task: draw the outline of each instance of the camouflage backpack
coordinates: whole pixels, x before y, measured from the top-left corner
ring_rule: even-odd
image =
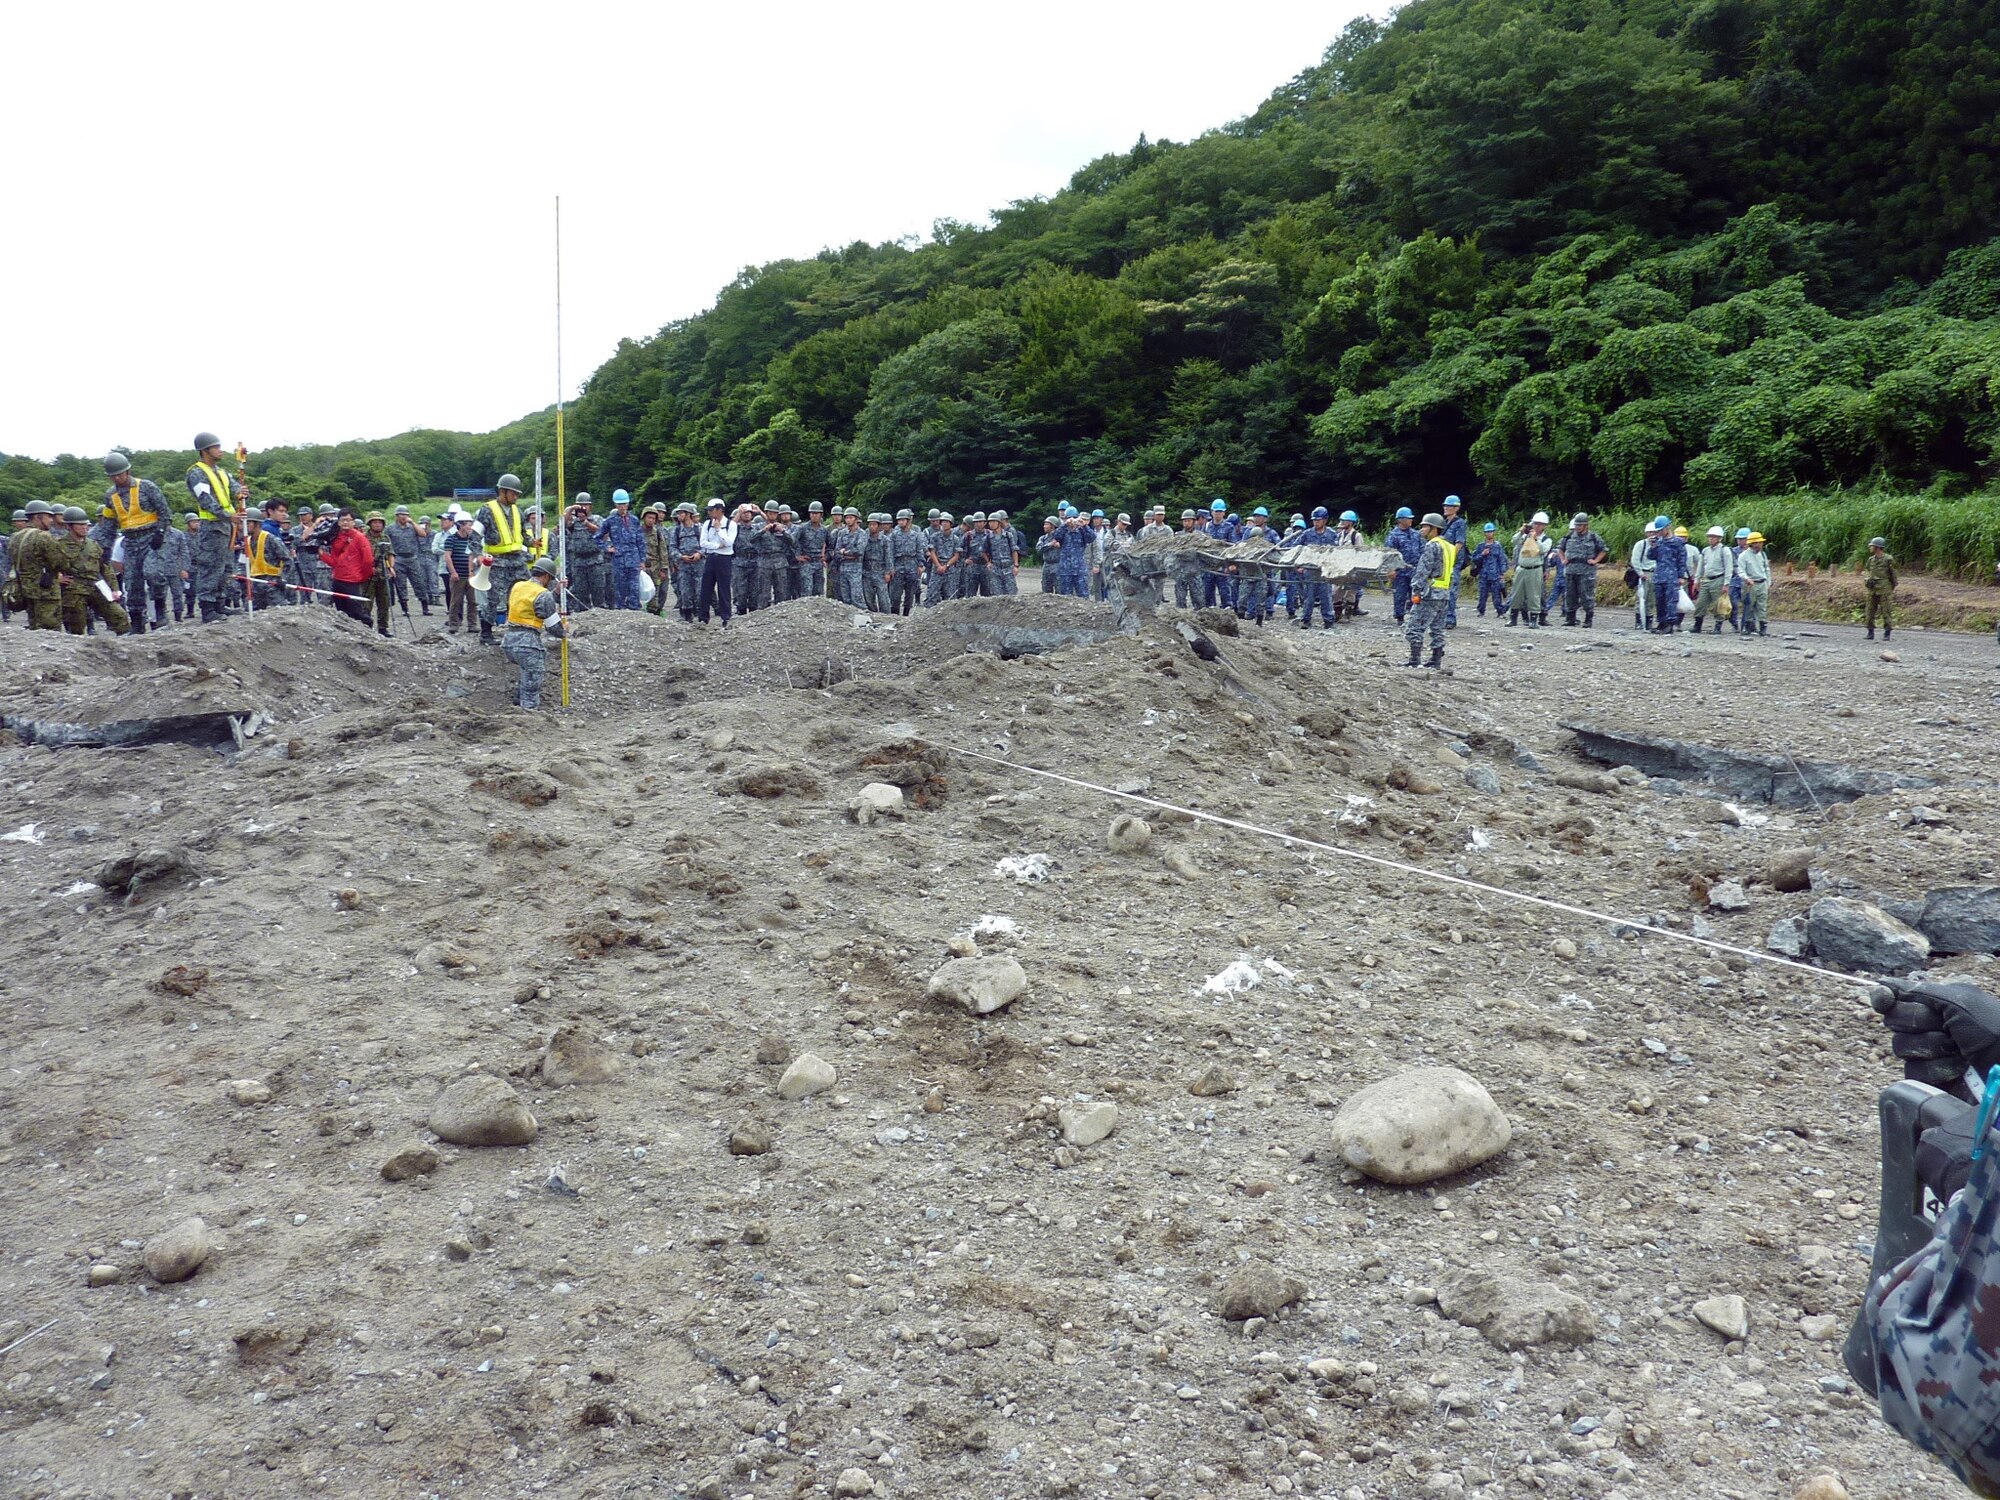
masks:
[[[1913,1443],[1940,1456],[1977,1494],[2000,1497],[2000,1314],[2000,1150],[1986,1150],[1973,1164],[1966,1186],[1940,1218],[1931,1241],[1877,1280],[1870,1288],[1860,1320],[1872,1343],[1871,1359],[1884,1421]]]

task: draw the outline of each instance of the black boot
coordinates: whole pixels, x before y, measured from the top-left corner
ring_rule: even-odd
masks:
[[[1692,633],[1697,634],[1702,633],[1703,618],[1698,616],[1693,620]]]
[[[1867,629],[1866,639],[1872,641],[1876,638],[1874,629],[1872,626]]]
[[[1434,647],[1431,656],[1425,664],[1429,669],[1440,669],[1444,652],[1442,647]]]
[[[480,644],[491,645],[495,643],[492,627],[490,623],[482,622],[480,629]]]
[[[1577,626],[1578,622],[1576,611],[1572,609],[1565,612],[1564,616],[1563,623],[1566,628],[1573,628]]]
[[[1589,629],[1594,627],[1594,610],[1590,609],[1585,609],[1583,616],[1583,628]]]
[[[1420,658],[1421,650],[1420,646],[1413,644],[1410,649],[1409,660],[1404,665],[1409,668],[1418,668],[1421,664]]]
[[[1521,617],[1521,612],[1517,610],[1510,611],[1506,623],[1508,628],[1512,628],[1518,625]]]
[[[1768,624],[1760,621],[1756,633],[1760,637],[1768,636]]]

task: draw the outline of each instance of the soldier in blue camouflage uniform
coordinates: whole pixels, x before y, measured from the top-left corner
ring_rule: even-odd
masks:
[[[1059,531],[1058,570],[1058,593],[1076,597],[1088,597],[1091,561],[1095,548],[1095,540],[1086,517],[1071,509]]]
[[[1606,543],[1590,526],[1591,517],[1579,511],[1573,516],[1570,530],[1557,545],[1554,554],[1562,586],[1557,598],[1565,598],[1564,625],[1575,627],[1581,610],[1583,628],[1593,628],[1599,567],[1609,555]]]
[[[697,509],[691,501],[683,501],[676,506],[672,526],[667,528],[666,547],[672,569],[677,606],[683,619],[692,623],[698,607],[703,566],[700,542],[700,526]]]
[[[858,525],[858,510],[849,506],[841,512],[841,524],[836,528],[829,528],[829,565],[832,571],[834,596],[837,601],[854,608],[860,608],[863,589],[862,576],[864,541]]]
[[[1655,538],[1651,549],[1654,629],[1657,634],[1678,633],[1682,616],[1681,605],[1681,582],[1689,575],[1690,561],[1686,541],[1673,534],[1671,517],[1659,516],[1654,521]]]
[[[762,562],[760,545],[757,539],[764,525],[761,513],[752,505],[746,502],[738,506],[733,516],[737,526],[737,535],[732,564],[731,591],[736,614],[742,615],[757,609],[756,597]]]
[[[1464,561],[1468,548],[1468,525],[1461,513],[1461,502],[1457,495],[1449,495],[1444,499],[1442,512],[1446,523],[1441,537],[1454,548],[1455,561],[1447,604],[1445,629],[1455,629],[1457,624],[1457,606]]]
[[[570,605],[573,611],[587,610],[596,606],[601,593],[600,580],[605,569],[604,544],[599,523],[592,513],[592,501],[588,492],[579,492],[564,518],[568,566],[571,580]]]
[[[1239,610],[1241,617],[1251,621],[1261,628],[1272,612],[1272,570],[1259,562],[1239,562],[1237,574]],[[1242,541],[1274,546],[1277,539],[1268,526],[1268,509],[1262,505],[1254,509]]]
[[[1405,632],[1409,650],[1408,667],[1440,668],[1445,644],[1445,621],[1451,578],[1455,568],[1455,550],[1443,540],[1444,517],[1434,511],[1423,516],[1419,534],[1422,545],[1413,569]],[[1422,646],[1427,633],[1432,653],[1427,663],[1420,660]]]
[[[620,487],[612,495],[613,513],[604,520],[600,530],[601,544],[608,568],[611,591],[611,608],[636,612],[639,608],[639,579],[645,564],[646,541],[642,522],[631,513],[631,495]]]
[[[823,521],[824,507],[821,501],[811,501],[808,506],[807,522],[796,532],[801,561],[799,576],[799,592],[801,596],[817,599],[826,597],[826,574],[828,559],[828,534]]]
[[[988,591],[989,534],[987,528],[985,511],[974,511],[968,515],[958,538],[957,598],[983,597]]]
[[[1052,594],[1057,591],[1061,542],[1058,519],[1054,516],[1044,517],[1042,534],[1035,543],[1035,551],[1040,567],[1042,593]]]
[[[937,512],[930,528],[924,535],[927,550],[930,574],[925,604],[933,607],[951,597],[956,580],[955,571],[959,556],[959,540],[953,532],[950,518],[943,512]]]
[[[1745,634],[1743,608],[1746,581],[1741,574],[1741,562],[1750,532],[1749,527],[1738,528],[1733,538],[1732,555],[1734,566],[1729,586],[1729,597],[1732,629],[1739,634]]]
[[[1302,610],[1298,628],[1308,631],[1311,627],[1314,607],[1320,610],[1323,629],[1334,629],[1335,619],[1333,585],[1319,568],[1301,569],[1305,580],[1301,585]],[[1295,545],[1302,548],[1331,550],[1343,546],[1342,537],[1328,526],[1329,513],[1326,507],[1315,507],[1311,512],[1311,527],[1298,537]]]
[[[873,613],[888,613],[888,592],[891,575],[888,530],[891,518],[885,512],[871,512],[867,518],[867,531],[862,543],[863,587],[864,608]]]
[[[1404,622],[1410,599],[1415,567],[1423,551],[1423,540],[1414,527],[1414,512],[1408,507],[1401,507],[1395,513],[1394,523],[1384,544],[1398,553],[1406,565],[1395,574],[1392,586],[1392,600],[1394,619],[1399,623]]]
[[[1482,540],[1472,551],[1469,562],[1465,564],[1477,579],[1478,587],[1477,613],[1484,617],[1490,600],[1497,615],[1504,607],[1507,554],[1497,539],[1497,526],[1489,521],[1482,528]]]
[[[1235,585],[1227,563],[1204,564],[1202,579],[1202,607],[1218,606],[1234,610],[1235,602]],[[1228,517],[1226,504],[1221,498],[1211,500],[1208,516],[1197,529],[1224,547],[1233,545],[1238,538],[1236,530]]]
[[[990,593],[999,596],[1012,596],[1018,593],[1017,577],[1019,564],[1018,542],[1019,534],[1014,530],[1007,512],[1003,509],[989,513],[985,551],[987,588]]]
[[[888,609],[889,613],[907,616],[912,612],[921,595],[922,562],[926,547],[924,536],[915,529],[913,509],[904,508],[897,511],[893,528],[888,535],[889,570]]]

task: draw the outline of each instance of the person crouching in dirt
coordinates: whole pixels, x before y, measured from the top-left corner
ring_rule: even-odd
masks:
[[[500,642],[503,652],[519,669],[515,703],[524,709],[539,709],[545,670],[546,652],[545,641],[552,637],[560,640],[566,628],[560,616],[560,604],[549,584],[560,586],[557,563],[546,557],[535,560],[528,579],[513,585],[506,600],[505,631]]]
[[[322,545],[322,558],[331,571],[333,599],[344,614],[366,626],[372,623],[370,591],[375,572],[374,552],[366,535],[357,524],[351,508],[339,511],[337,528]]]

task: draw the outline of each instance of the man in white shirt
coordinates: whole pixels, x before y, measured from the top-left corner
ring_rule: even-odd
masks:
[[[727,507],[720,498],[708,501],[707,518],[699,529],[703,572],[697,613],[701,624],[709,623],[712,608],[719,609],[722,624],[726,629],[732,616],[732,583],[739,524],[727,518]]]

